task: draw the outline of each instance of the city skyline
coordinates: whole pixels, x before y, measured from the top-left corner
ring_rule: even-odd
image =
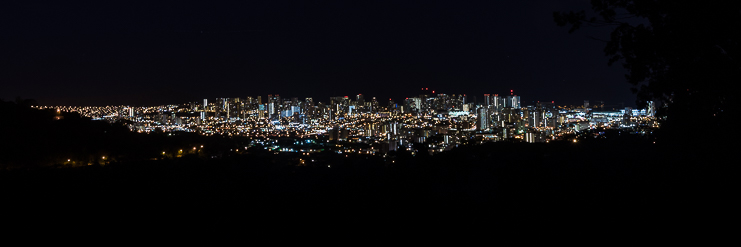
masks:
[[[309,142],[326,147],[331,146],[337,148],[336,152],[355,152],[367,154],[384,154],[399,148],[415,153],[419,151],[415,144],[426,143],[432,152],[443,152],[459,146],[475,143],[506,141],[521,141],[532,143],[566,139],[576,141],[587,136],[590,130],[604,128],[642,135],[649,134],[658,127],[655,116],[655,105],[649,101],[647,109],[635,109],[628,107],[618,109],[606,107],[603,102],[591,102],[585,99],[580,106],[563,106],[550,102],[523,103],[512,89],[509,94],[483,94],[475,101],[463,94],[442,94],[428,88],[420,88],[420,95],[399,101],[381,99],[361,94],[349,96],[337,96],[324,100],[312,98],[284,97],[278,94],[232,98],[217,98],[179,104],[171,104],[156,106],[36,106],[41,109],[51,108],[63,119],[63,112],[75,112],[92,119],[122,124],[132,131],[140,133],[168,133],[189,132],[207,136],[215,135],[249,137],[251,141],[245,148],[258,146],[278,152],[301,152],[306,154],[325,149],[281,144],[274,137],[294,137],[297,143]],[[378,144],[383,146],[372,148],[361,148],[337,144],[340,142]],[[588,137],[598,137],[603,134]]]

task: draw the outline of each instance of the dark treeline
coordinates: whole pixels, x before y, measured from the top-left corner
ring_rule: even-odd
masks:
[[[96,218],[101,219],[190,221],[199,220],[262,220],[276,224],[297,219],[316,220],[340,219],[347,220],[408,220],[416,223],[448,221],[484,222],[491,217],[531,217],[581,214],[605,217],[635,214],[674,217],[676,212],[683,212],[682,220],[700,213],[715,214],[728,202],[730,188],[729,157],[706,148],[694,150],[683,143],[654,144],[653,139],[616,133],[607,138],[583,139],[578,142],[556,142],[537,144],[500,142],[458,148],[431,156],[421,152],[416,157],[407,152],[391,152],[385,158],[378,156],[349,156],[328,152],[314,155],[321,165],[296,166],[296,157],[253,149],[239,154],[219,151],[240,144],[238,139],[229,139],[132,133],[120,125],[87,120],[68,113],[63,120],[52,120],[56,113],[29,109],[17,103],[3,103],[4,116],[15,114],[24,118],[3,122],[3,132],[11,133],[3,143],[3,161],[15,168],[0,172],[0,182],[10,209],[31,212],[17,217],[48,217],[54,219]],[[84,166],[39,166],[40,162],[54,159],[65,152],[77,150],[84,155],[99,155],[103,152],[121,159]],[[180,158],[152,159],[164,149],[199,144],[213,146],[208,155],[186,155]],[[39,128],[37,133],[7,132],[8,126],[23,129]],[[27,164],[34,169],[17,169],[19,164]],[[66,151],[39,151],[56,148]]]
[[[0,162],[0,169],[33,169],[47,167],[69,167],[116,162],[149,160],[163,157],[162,152],[166,152],[166,156],[170,157],[181,149],[204,146],[199,155],[204,156],[222,156],[225,150],[234,149],[245,141],[238,138],[227,138],[219,136],[203,136],[193,133],[161,133],[143,134],[132,132],[122,122],[110,123],[103,121],[95,121],[72,112],[56,112],[50,109],[42,110],[31,108],[35,101],[18,99],[14,102],[0,101],[0,132],[2,136]]]

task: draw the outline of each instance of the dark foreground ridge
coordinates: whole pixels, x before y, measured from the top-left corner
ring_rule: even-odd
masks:
[[[730,148],[710,143],[658,143],[628,134],[611,138],[584,139],[578,142],[524,143],[492,143],[458,148],[432,156],[423,154],[391,153],[386,157],[346,156],[333,153],[324,154],[322,166],[296,166],[291,156],[255,150],[216,158],[195,155],[155,160],[123,160],[76,167],[52,166],[8,169],[0,172],[0,184],[3,188],[6,212],[12,212],[11,219],[28,220],[164,221],[168,222],[231,221],[245,220],[273,224],[302,220],[333,220],[351,222],[371,221],[375,222],[406,221],[415,223],[456,221],[469,222],[486,222],[494,218],[591,217],[649,216],[688,220],[726,212],[731,197]],[[16,164],[28,153],[3,154]],[[94,145],[74,144],[90,148]]]
[[[481,220],[491,217],[507,217],[514,213],[524,213],[528,216],[559,214],[565,212],[593,213],[605,217],[638,213],[659,216],[684,211],[684,217],[690,217],[696,213],[720,213],[709,209],[725,207],[730,187],[728,174],[722,175],[726,165],[720,161],[680,154],[673,155],[671,150],[658,150],[647,145],[637,146],[638,151],[627,151],[609,143],[571,146],[567,143],[535,146],[509,143],[494,143],[480,146],[464,148],[430,157],[404,157],[391,166],[376,162],[348,158],[330,167],[301,167],[280,165],[274,158],[247,155],[214,160],[193,158],[98,165],[75,168],[52,168],[24,171],[8,171],[0,173],[0,180],[13,209],[25,211],[17,217],[56,217],[129,219],[226,220],[244,218],[268,220],[275,219],[365,217],[411,217],[429,220]]]

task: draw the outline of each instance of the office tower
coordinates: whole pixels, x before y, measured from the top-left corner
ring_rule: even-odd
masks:
[[[394,135],[399,135],[401,132],[401,124],[397,122],[393,122],[389,123],[389,132]]]
[[[312,119],[313,118],[315,113],[315,109],[314,105],[313,98],[306,98],[305,101],[306,102],[302,105],[303,111],[305,115],[308,119]]]
[[[586,109],[587,108],[589,108],[589,100],[584,100],[584,105],[582,106]]]
[[[420,111],[421,107],[421,99],[419,98],[408,98],[406,99],[405,100],[405,106],[407,106],[409,112],[413,112],[417,113]]]
[[[375,113],[378,112],[378,103],[376,99],[376,97],[372,97],[372,99],[370,103],[371,103],[370,105],[371,109],[371,113]]]
[[[646,116],[650,117],[654,117],[655,115],[656,108],[654,102],[655,101],[648,101],[647,103]]]
[[[293,105],[290,108],[291,113],[292,111],[292,115],[296,114],[300,114],[301,112],[301,108],[297,105]]]
[[[223,99],[223,104],[222,108],[226,113],[226,119],[228,120],[230,117],[230,103],[228,98],[224,98],[226,99]]]
[[[502,103],[502,99],[498,94],[494,94],[491,96],[492,98],[491,100],[494,105],[494,108],[496,112],[501,112],[502,108],[503,108]]]
[[[306,98],[305,101],[307,107],[313,107],[314,105],[314,103],[313,98]]]
[[[534,143],[535,141],[535,134],[531,132],[529,132],[525,134],[525,138],[526,142],[530,143]]]
[[[258,117],[261,119],[265,119],[266,115],[266,109],[265,104],[259,104],[258,107]]]
[[[389,97],[388,109],[387,107],[388,111],[394,111],[392,110],[396,109],[396,105],[394,101],[390,98]]]
[[[267,117],[272,120],[277,120],[280,114],[280,97],[277,93],[276,95],[268,95],[267,112]]]
[[[341,116],[345,113],[347,112],[347,108],[349,101],[348,96],[338,96],[334,97],[330,97],[330,107],[331,107],[330,111],[332,115],[333,119],[334,118]]]
[[[205,120],[206,116],[206,113],[208,105],[207,99],[204,99],[203,101],[203,105],[201,113],[201,120]]]
[[[463,106],[465,103],[465,95],[461,94],[457,95],[453,94],[451,97],[450,104],[451,107],[458,111],[462,110]]]
[[[520,96],[514,95],[509,95],[511,96],[507,96],[504,107],[516,108],[520,108]]]
[[[488,113],[488,109],[484,107],[480,107],[482,108],[477,109],[477,127],[479,131],[487,130],[489,125],[488,120],[489,120]]]
[[[364,96],[362,94],[358,94],[356,97],[356,99],[357,105],[362,106],[365,104]]]

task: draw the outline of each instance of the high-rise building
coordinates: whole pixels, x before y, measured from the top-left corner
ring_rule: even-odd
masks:
[[[520,96],[514,95],[509,95],[511,96],[507,96],[504,107],[518,108],[519,109],[521,105],[520,104]]]
[[[258,117],[261,119],[265,119],[266,115],[266,109],[265,104],[259,104],[258,107]]]
[[[376,97],[372,97],[372,99],[370,103],[370,108],[371,106],[370,112],[373,113],[379,112],[378,105],[378,101],[377,103]]]
[[[477,110],[477,129],[481,131],[487,130],[489,128],[489,124],[488,120],[489,120],[488,114],[488,110],[486,107],[482,107]]]
[[[268,118],[272,120],[276,120],[279,118],[280,112],[280,106],[281,100],[280,102],[280,97],[277,93],[276,95],[268,95],[267,116]]]
[[[497,112],[501,112],[502,108],[503,108],[502,103],[502,99],[498,94],[494,94],[490,97],[492,98],[491,101],[493,104],[494,110]]]
[[[406,98],[404,102],[405,107],[405,111],[417,113],[420,111],[421,105],[421,99],[419,98]]]
[[[356,99],[357,105],[362,106],[365,104],[364,96],[362,94],[358,94],[356,97]]]
[[[654,117],[655,115],[656,107],[654,103],[654,101],[648,101],[647,103],[646,116],[650,117]]]
[[[223,104],[222,108],[226,113],[226,119],[229,120],[230,116],[230,102],[228,98],[224,98],[226,99],[223,99]]]
[[[526,142],[530,143],[534,143],[535,141],[535,134],[531,132],[529,132],[525,134],[525,138]]]
[[[203,102],[203,106],[201,112],[201,120],[205,120],[206,116],[206,112],[208,107],[208,103],[207,99],[204,99]]]

